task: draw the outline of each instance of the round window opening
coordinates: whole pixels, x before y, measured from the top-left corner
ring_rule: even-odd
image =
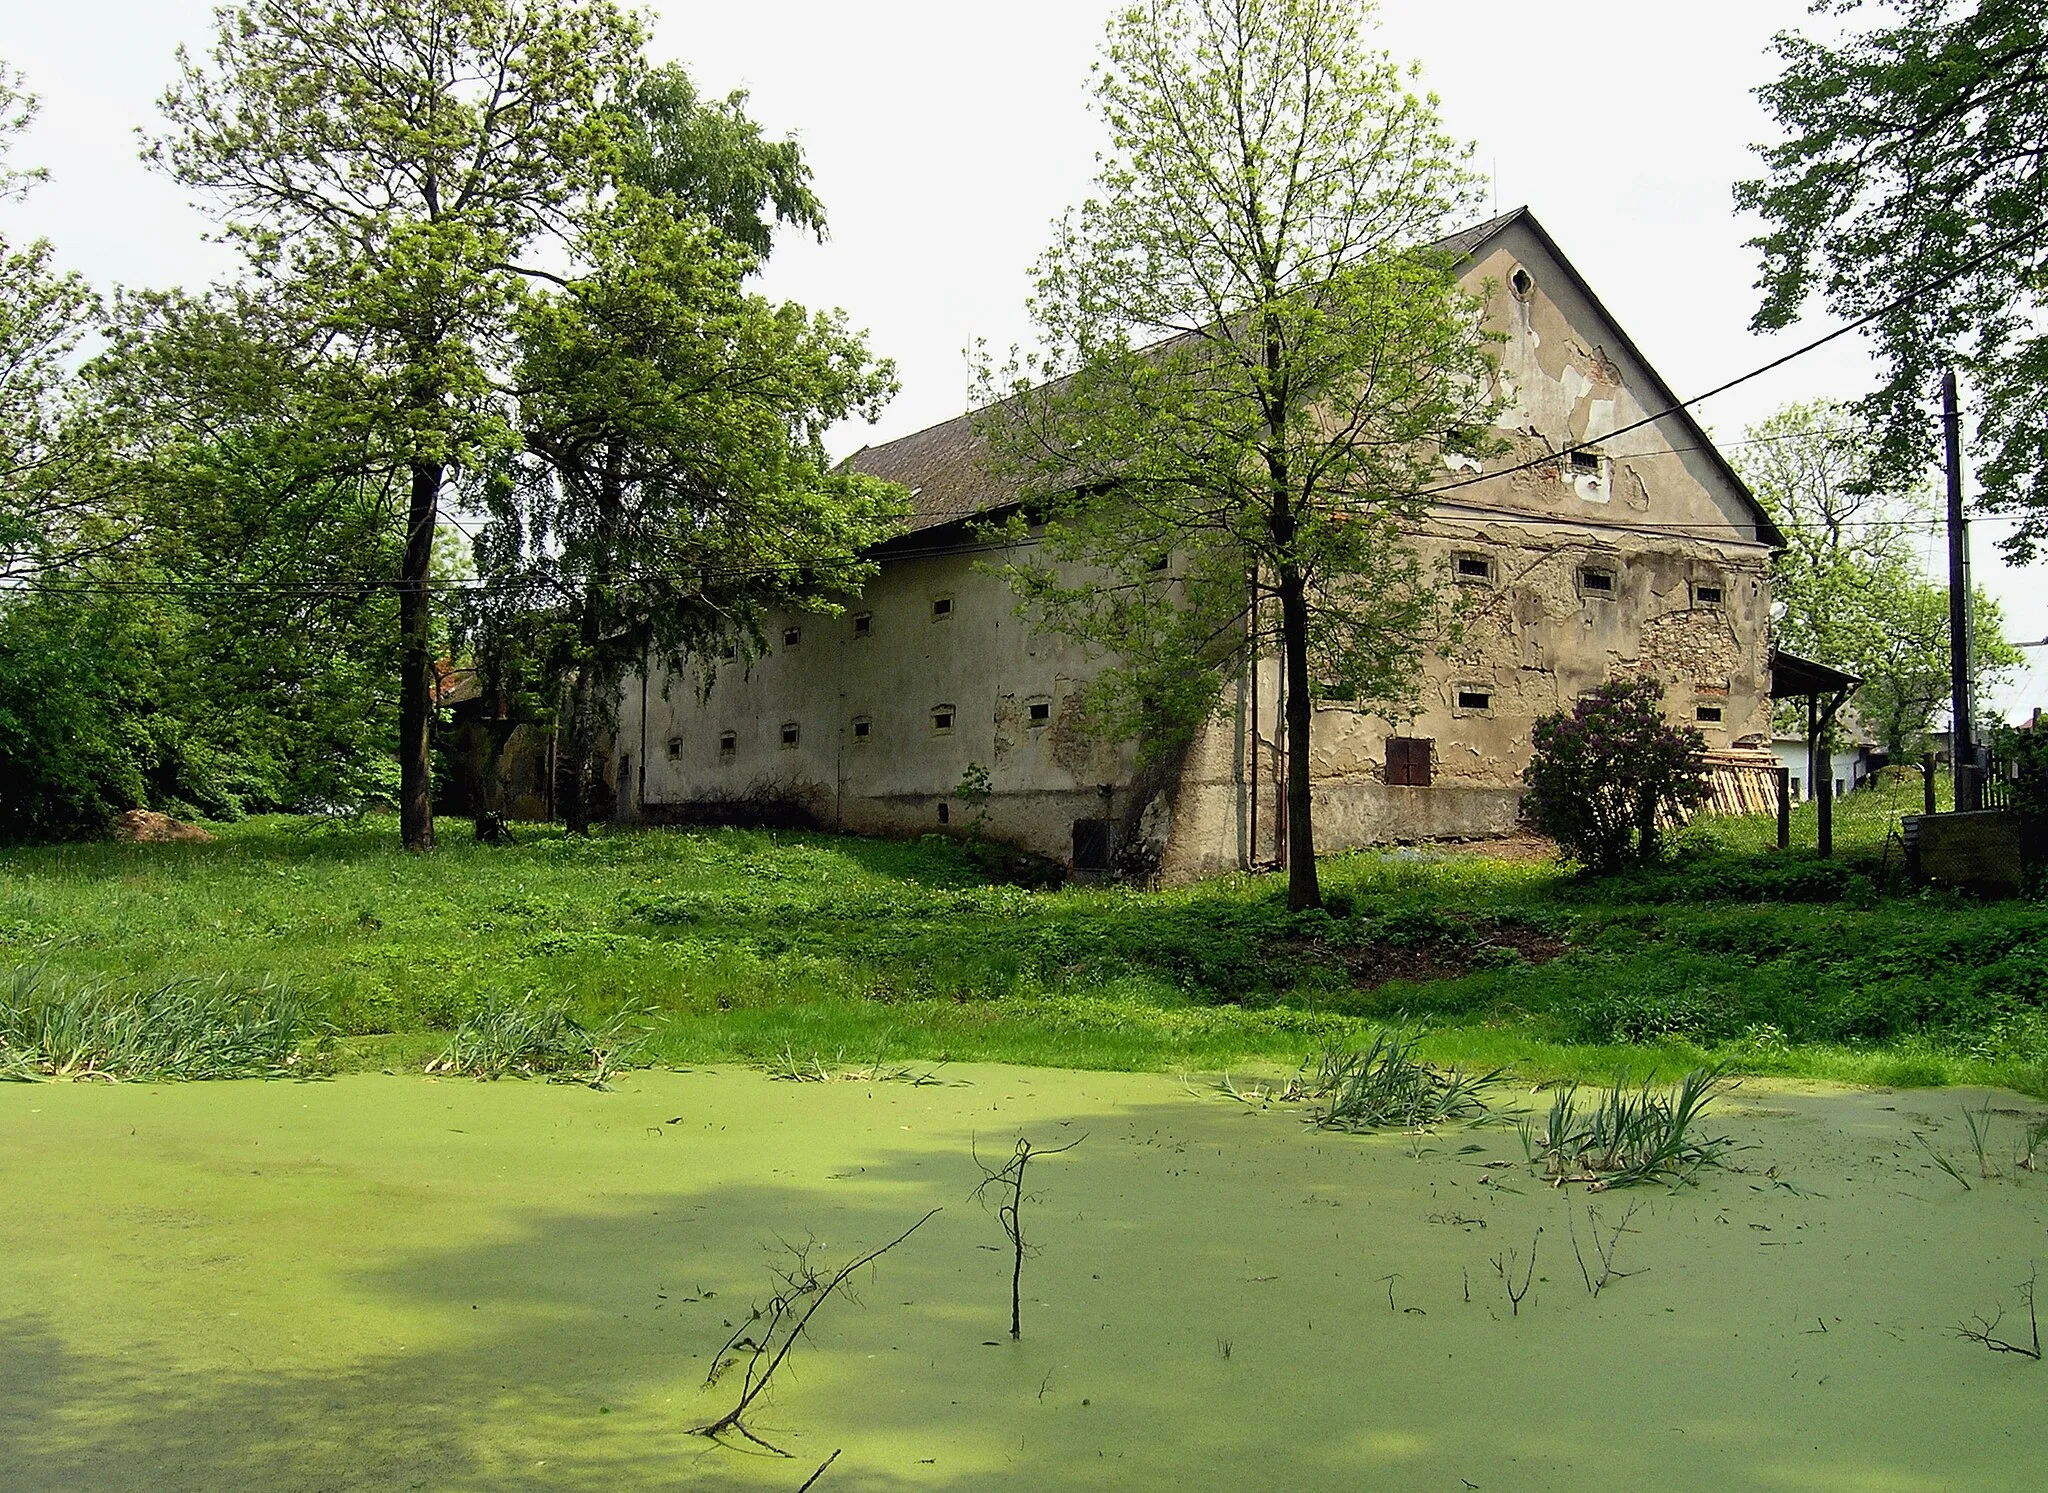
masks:
[[[1513,292],[1518,299],[1527,300],[1533,292],[1534,280],[1525,269],[1518,267],[1511,276],[1509,282]]]

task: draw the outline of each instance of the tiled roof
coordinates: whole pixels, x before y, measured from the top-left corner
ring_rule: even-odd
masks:
[[[853,453],[843,464],[846,468],[901,484],[912,493],[912,515],[904,533],[913,534],[1006,508],[1017,500],[1016,485],[989,472],[983,460],[983,444],[974,431],[975,412],[968,412],[913,434]],[[1525,207],[1519,207],[1440,239],[1432,246],[1449,251],[1461,261],[1471,257],[1510,225],[1525,218],[1603,317],[1612,319]],[[1677,412],[1753,508],[1766,541],[1783,542],[1769,520],[1687,410]],[[1677,399],[1650,368],[1651,382],[1669,405]],[[1651,367],[1617,325],[1615,330],[1646,370]]]

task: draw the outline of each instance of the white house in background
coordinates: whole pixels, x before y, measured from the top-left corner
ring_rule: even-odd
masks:
[[[1510,453],[1484,464],[1447,459],[1444,492],[1411,531],[1411,542],[1468,600],[1463,641],[1427,656],[1424,702],[1414,717],[1395,720],[1331,700],[1318,703],[1310,742],[1319,847],[1501,835],[1516,829],[1532,724],[1619,673],[1663,680],[1670,717],[1700,727],[1712,748],[1769,769],[1769,555],[1783,540],[1748,489],[1531,214],[1522,208],[1445,240],[1496,331],[1508,402],[1498,421]],[[1103,661],[1021,619],[1007,585],[988,571],[1005,557],[971,522],[1015,511],[1016,493],[989,477],[969,415],[850,457],[849,465],[910,489],[915,513],[905,533],[874,551],[880,574],[836,616],[776,616],[765,657],[627,683],[613,762],[621,816],[656,821],[751,817],[770,811],[864,834],[958,833],[965,815],[954,791],[971,766],[987,770],[986,833],[1086,870],[1104,867],[1120,843],[1143,838],[1169,877],[1188,878],[1279,860],[1285,833],[1279,669],[1270,657],[1225,686],[1225,710],[1178,759],[1140,770],[1133,747],[1095,741],[1077,729],[1081,692]]]

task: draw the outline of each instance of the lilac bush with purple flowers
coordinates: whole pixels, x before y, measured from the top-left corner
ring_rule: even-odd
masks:
[[[1578,701],[1571,711],[1540,717],[1531,732],[1535,755],[1523,775],[1529,787],[1523,806],[1539,830],[1556,840],[1567,857],[1605,874],[1659,857],[1663,826],[1688,816],[1707,797],[1705,739],[1695,728],[1668,723],[1662,711],[1663,685],[1650,677],[1612,679]]]

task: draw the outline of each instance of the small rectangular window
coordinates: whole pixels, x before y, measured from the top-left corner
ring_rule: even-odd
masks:
[[[1456,576],[1461,581],[1471,581],[1490,582],[1493,578],[1494,573],[1492,560],[1482,556],[1461,555],[1456,558]]]
[[[667,755],[670,761],[681,760],[684,750],[684,742],[681,737],[670,738],[667,744]]]
[[[1716,724],[1721,723],[1723,719],[1723,708],[1716,705],[1702,705],[1696,707],[1695,715],[1696,721],[1701,723]]]
[[[1717,584],[1699,584],[1694,587],[1694,604],[1699,607],[1720,607],[1723,602],[1723,588]]]
[[[729,638],[722,646],[720,655],[723,660],[729,662],[737,660],[739,655],[738,642]]]
[[[801,637],[801,631],[799,627],[792,626],[784,629],[783,636],[783,646],[787,649],[799,646]]]
[[[721,733],[719,740],[719,753],[722,758],[731,758],[736,755],[737,737],[735,732],[728,731]]]
[[[1580,588],[1585,593],[1611,597],[1616,590],[1616,580],[1613,571],[1591,568],[1582,568],[1579,575]]]
[[[1028,707],[1029,721],[1035,725],[1041,725],[1049,723],[1051,706],[1049,701],[1032,701]]]
[[[782,724],[781,731],[781,743],[784,748],[794,748],[799,745],[800,735],[799,725],[793,721]]]
[[[852,723],[852,735],[856,744],[864,744],[870,739],[872,722],[868,717],[855,717]]]
[[[934,621],[946,620],[952,615],[954,603],[950,595],[932,599],[932,617]]]
[[[1597,479],[1602,472],[1603,460],[1600,452],[1594,449],[1576,448],[1569,453],[1570,467],[1574,477],[1591,477]]]
[[[1469,688],[1459,688],[1456,692],[1457,708],[1461,710],[1484,711],[1491,709],[1491,692]]]
[[[931,716],[934,732],[938,734],[949,733],[953,730],[955,710],[951,705],[942,705],[933,709]]]
[[[866,612],[860,612],[853,615],[853,634],[855,638],[866,638],[872,635],[873,614]]]

